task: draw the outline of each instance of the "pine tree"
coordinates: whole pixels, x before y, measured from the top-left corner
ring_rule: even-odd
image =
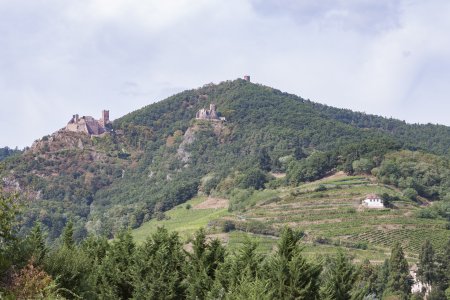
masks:
[[[134,258],[135,246],[130,231],[121,231],[112,244],[107,254],[98,266],[97,279],[97,290],[100,298],[107,299],[131,299],[133,292],[132,279],[132,275],[131,271],[134,266]]]
[[[271,293],[271,297],[275,299],[318,299],[319,285],[318,279],[321,272],[321,266],[307,262],[301,253],[301,249],[298,244],[301,235],[289,228],[284,228],[278,244],[278,250],[270,259],[267,268],[266,278],[268,282],[268,289]]]
[[[215,275],[215,280],[211,289],[208,293],[208,299],[220,299],[228,292],[239,290],[238,286],[251,285],[253,281],[258,280],[261,282],[266,282],[261,277],[257,278],[260,274],[261,263],[263,259],[261,255],[256,251],[257,243],[252,240],[247,236],[245,236],[243,244],[233,256],[229,255],[224,257],[224,262],[220,264]],[[232,292],[235,298],[237,297],[235,292]],[[265,290],[260,292],[265,292]]]
[[[53,277],[57,279],[58,287],[62,289],[60,294],[70,299],[74,298],[73,294],[77,295],[83,299],[91,299],[94,289],[92,278],[92,273],[96,270],[89,257],[75,245],[72,247],[67,247],[65,244],[51,251],[45,258],[44,263],[44,270]]]
[[[133,280],[134,286],[133,299],[181,299],[185,297],[185,287],[183,283],[185,279],[185,258],[180,240],[178,234],[175,232],[169,234],[166,229],[161,227],[137,250],[136,257],[136,263],[133,269]]]
[[[365,259],[359,267],[357,274],[357,285],[355,289],[359,292],[353,294],[352,299],[361,299],[370,295],[376,296],[377,290],[378,270],[376,266],[372,265],[368,259]],[[359,293],[360,297],[356,296]]]
[[[401,245],[397,242],[393,246],[389,263],[390,268],[387,286],[387,290],[385,292],[386,295],[396,295],[402,299],[408,299],[411,292],[411,282],[412,280],[409,274],[409,267],[404,255]]]
[[[203,228],[196,232],[193,242],[193,254],[188,254],[189,258],[189,261],[187,265],[187,296],[191,299],[204,299],[207,293],[211,288],[214,282],[216,271],[218,267],[224,260],[225,250],[218,239],[216,239],[207,244],[206,235]]]
[[[322,290],[322,299],[337,300],[351,300],[351,292],[355,283],[357,274],[355,268],[350,261],[342,252],[343,251],[338,251],[336,258],[332,259],[327,268],[325,274],[324,287]]]
[[[101,262],[106,255],[110,248],[110,244],[108,243],[108,239],[102,236],[98,236],[90,235],[83,242],[82,241],[81,248],[87,255],[92,261],[92,263]]]
[[[74,247],[75,243],[74,238],[74,231],[73,224],[72,220],[69,220],[66,225],[63,232],[62,237],[62,242],[65,247],[70,248],[70,249]]]
[[[45,241],[44,234],[41,229],[40,223],[36,223],[34,227],[32,229],[28,237],[27,238],[27,242],[31,250],[31,254],[34,258],[34,262],[39,266],[42,262],[48,251],[48,249],[46,246]]]
[[[244,277],[235,285],[231,289],[227,294],[226,297],[227,300],[267,300],[272,299],[267,292],[267,282],[258,278],[252,279],[249,277]]]
[[[427,239],[423,245],[421,251],[419,255],[418,272],[417,273],[419,278],[421,282],[431,285],[436,281],[436,273],[435,258],[435,254],[431,242]]]
[[[389,260],[385,258],[384,264],[379,267],[375,284],[375,290],[377,295],[381,298],[381,297],[386,289],[389,277],[389,269],[390,271],[389,264]]]
[[[437,265],[436,272],[436,282],[433,288],[439,289],[445,293],[450,300],[450,238],[444,248],[442,252],[438,253],[436,256],[436,261]]]

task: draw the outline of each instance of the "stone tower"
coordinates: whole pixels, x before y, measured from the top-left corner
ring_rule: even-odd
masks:
[[[244,80],[250,82],[250,76],[249,75],[245,75],[244,78]]]
[[[106,124],[110,122],[109,119],[109,110],[102,110],[102,119],[105,125]]]
[[[109,116],[109,110],[102,110],[102,115],[99,121],[98,122],[103,128],[108,124],[110,123]]]
[[[216,110],[216,105],[211,103],[210,105],[209,116],[210,119],[218,119],[218,116]]]

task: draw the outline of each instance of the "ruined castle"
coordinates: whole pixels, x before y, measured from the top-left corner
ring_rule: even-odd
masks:
[[[91,135],[101,135],[107,131],[107,125],[111,123],[109,119],[109,110],[102,110],[102,117],[98,120],[97,120],[90,116],[85,116],[79,117],[79,114],[74,115],[68,123],[65,129],[68,131],[78,132],[82,132]]]
[[[210,104],[210,108],[209,110],[204,108],[200,109],[196,114],[196,119],[204,120],[223,121],[226,119],[222,117],[219,117],[218,113],[217,113],[215,104]]]

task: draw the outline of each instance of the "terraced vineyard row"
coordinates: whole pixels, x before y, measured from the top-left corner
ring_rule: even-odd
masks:
[[[400,193],[391,187],[374,183],[371,179],[360,176],[344,177],[330,180],[323,180],[292,189],[276,202],[267,204],[263,201],[244,212],[240,217],[246,220],[263,222],[275,228],[280,228],[287,225],[304,231],[311,241],[326,239],[334,243],[341,241],[347,241],[354,244],[365,243],[369,248],[373,249],[377,247],[390,248],[395,241],[402,241],[405,249],[412,257],[416,256],[426,238],[430,236],[429,232],[433,231],[432,242],[437,249],[442,248],[450,236],[449,231],[445,229],[445,221],[441,220],[420,219],[414,216],[419,207],[414,202],[400,201],[398,209],[368,209],[360,206],[361,201],[368,194],[373,193],[378,194],[387,193],[393,196],[400,196]]]
[[[426,228],[416,228],[414,229],[403,229],[381,230],[372,230],[353,235],[351,239],[358,241],[363,241],[372,244],[380,244],[389,247],[396,241],[401,241],[403,248],[407,251],[418,253],[420,250],[425,238],[429,238],[435,248],[442,249],[447,241],[448,241],[449,235],[445,230],[434,230],[432,235],[430,234],[430,230]]]

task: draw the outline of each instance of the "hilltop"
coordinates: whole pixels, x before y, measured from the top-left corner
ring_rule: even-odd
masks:
[[[450,127],[438,125],[411,125],[404,122],[327,106],[245,80],[237,79],[182,92],[124,116],[112,122],[108,131],[100,136],[90,136],[80,132],[60,131],[37,141],[33,147],[21,154],[4,160],[0,169],[4,184],[19,188],[29,198],[27,212],[22,216],[23,232],[36,221],[41,221],[50,231],[50,238],[57,238],[68,219],[74,220],[77,240],[90,233],[103,234],[111,237],[123,227],[139,228],[144,222],[164,217],[164,212],[198,195],[210,195],[230,199],[239,191],[282,188],[314,181],[340,170],[348,174],[371,174],[381,182],[389,184],[399,189],[401,195],[418,204],[449,199],[450,182],[448,178],[450,150]],[[210,104],[214,104],[214,120],[198,118],[200,110],[206,113]],[[273,173],[287,173],[284,178],[274,178]],[[443,218],[444,214],[432,211],[436,218]]]

